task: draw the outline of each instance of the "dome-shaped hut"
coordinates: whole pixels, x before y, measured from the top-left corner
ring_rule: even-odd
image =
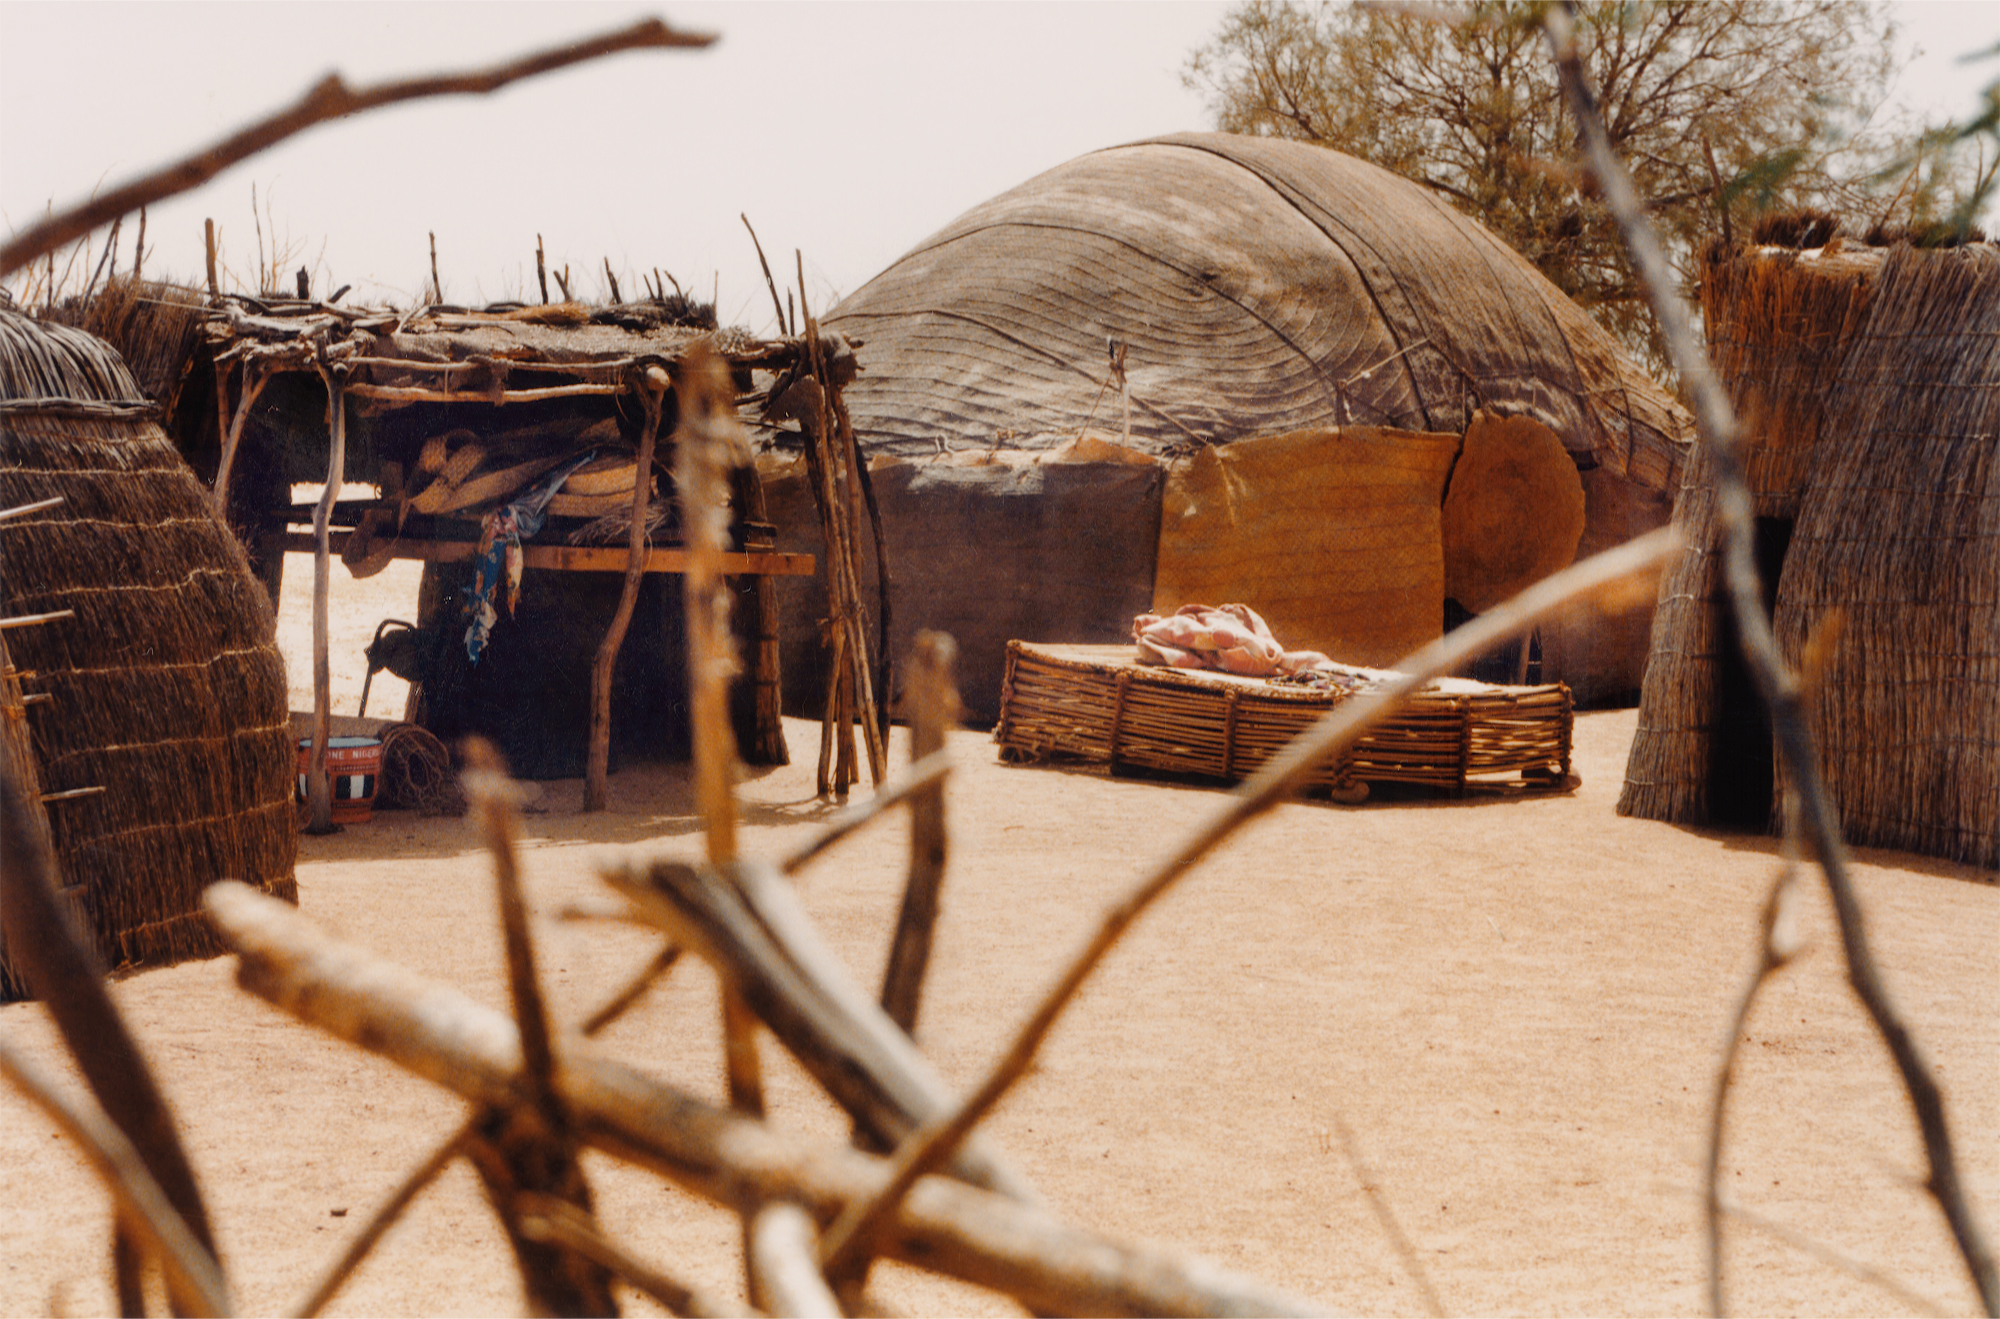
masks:
[[[897,631],[935,625],[959,634],[969,702],[990,712],[1004,640],[1121,641],[1134,613],[1155,604],[1155,578],[1228,584],[1223,559],[1334,590],[1397,563],[1396,589],[1436,636],[1455,591],[1438,541],[1453,470],[1480,413],[1535,441],[1527,455],[1584,505],[1581,535],[1556,548],[1556,566],[1664,522],[1691,430],[1684,412],[1580,309],[1492,233],[1416,184],[1346,155],[1297,142],[1219,134],[1185,134],[1092,152],[983,203],[924,241],[832,310],[823,323],[860,343],[861,374],[845,395],[861,447],[884,468],[874,473],[897,593]],[[1643,617],[1618,629],[1580,618],[1544,630],[1544,672],[1598,697],[1637,689],[1647,633]],[[1027,459],[1069,456],[1086,429],[1152,459],[1201,463],[1261,437],[1291,437],[1285,454],[1194,473],[1194,487],[1177,491],[1171,471],[1141,463],[1023,465]],[[1263,518],[1262,542],[1217,546],[1198,524],[1239,523],[1252,504]],[[1523,507],[1512,520],[1518,540],[1547,535],[1539,509]],[[1211,557],[1190,574],[1168,564],[1181,551]],[[1347,613],[1386,616],[1380,591]],[[1209,497],[1220,488],[1236,492],[1227,509]],[[1552,486],[1541,469],[1526,486]]]
[[[222,951],[200,908],[201,891],[220,878],[238,879],[281,897],[295,897],[294,755],[286,708],[286,679],[267,599],[238,545],[153,417],[155,410],[115,352],[89,334],[0,310],[0,511],[61,502],[0,521],[0,615],[12,668],[2,718],[25,723],[38,791],[66,894],[111,966],[160,964]],[[23,993],[0,955],[0,998]]]
[[[1756,502],[1756,547],[1779,644],[1795,664],[1815,630],[1832,643],[1808,706],[1846,839],[2000,867],[2000,249],[1989,242],[1939,250],[1835,242],[1817,247],[1757,246],[1711,253],[1702,298],[1712,351],[1742,424],[1744,465]],[[1767,826],[1783,788],[1768,727],[1727,617],[1719,568],[1720,531],[1704,454],[1692,460],[1676,517],[1688,546],[1666,575],[1619,812],[1676,823]]]

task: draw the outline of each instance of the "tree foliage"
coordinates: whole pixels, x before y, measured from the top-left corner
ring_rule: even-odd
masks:
[[[1539,4],[1513,0],[1410,6],[1244,0],[1186,64],[1184,79],[1207,95],[1221,129],[1317,142],[1375,162],[1431,188],[1492,228],[1643,356],[1658,363],[1657,335],[1611,218],[1591,194],[1540,29]],[[1609,131],[1689,284],[1706,241],[1773,209],[1821,207],[1867,223],[1936,213],[1951,176],[1936,169],[1884,184],[1878,163],[1909,145],[1870,120],[1893,72],[1893,27],[1883,7],[1860,0],[1631,0],[1583,5],[1576,19],[1587,68],[1600,92]]]

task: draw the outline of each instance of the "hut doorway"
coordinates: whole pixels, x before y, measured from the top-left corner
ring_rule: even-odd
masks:
[[[1775,752],[1770,720],[1742,652],[1740,633],[1725,596],[1713,602],[1718,615],[1716,633],[1720,647],[1714,730],[1710,742],[1707,797],[1711,822],[1719,826],[1763,831],[1770,826],[1774,802]],[[1782,565],[1793,535],[1792,518],[1760,517],[1754,521],[1754,551],[1767,615],[1775,608]]]

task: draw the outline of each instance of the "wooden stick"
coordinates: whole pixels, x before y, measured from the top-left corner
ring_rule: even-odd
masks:
[[[601,877],[631,900],[641,917],[705,958],[861,1129],[887,1149],[921,1124],[952,1109],[953,1094],[909,1039],[851,979],[837,956],[821,941],[788,884],[765,864],[745,858],[725,874],[665,861],[645,869],[606,870]],[[1026,1200],[1033,1197],[1026,1181],[979,1141],[968,1144],[952,1162],[952,1176]]]
[[[217,518],[227,519],[228,486],[243,430],[253,404],[274,373],[260,368],[255,359],[246,359],[241,368],[240,401],[226,425],[226,434],[212,495],[212,506]],[[218,399],[225,397],[222,386],[218,384]]]
[[[773,276],[760,242],[746,213],[739,212],[739,216],[751,236],[774,306],[774,314],[779,335],[790,337],[792,332],[785,306],[780,300]]]
[[[881,682],[878,725],[886,745],[889,723],[889,702],[894,689],[895,659],[891,643],[893,595],[885,526],[868,464],[859,453],[854,430],[841,387],[829,382],[828,392],[836,429],[850,458],[868,516],[875,554],[877,597],[877,651],[880,661]]]
[[[65,496],[55,496],[22,505],[0,510],[0,521],[4,521],[61,505],[65,501]]]
[[[75,617],[75,610],[66,608],[65,609],[37,614],[14,616],[0,619],[0,630],[5,630],[26,627]]]
[[[619,304],[623,301],[618,284],[607,256],[603,258],[608,287],[610,292],[610,301],[614,304]]]
[[[812,839],[788,855],[779,865],[780,872],[788,876],[796,874],[822,853],[897,805],[932,785],[941,783],[952,771],[953,764],[948,752],[941,750],[910,764],[901,776],[892,779],[867,800],[841,811]]]
[[[2000,1315],[2000,1267],[1964,1192],[1941,1090],[1873,959],[1863,912],[1848,869],[1840,822],[1827,786],[1798,683],[1779,650],[1764,602],[1754,546],[1755,502],[1741,465],[1735,416],[1726,392],[1711,367],[1642,203],[1610,142],[1575,40],[1574,21],[1565,6],[1551,4],[1541,14],[1564,99],[1572,113],[1604,201],[1618,220],[1627,255],[1647,293],[1675,367],[1691,397],[1696,427],[1716,475],[1715,509],[1724,534],[1723,576],[1745,659],[1771,716],[1774,736],[1801,802],[1802,835],[1811,845],[1834,906],[1850,982],[1889,1050],[1915,1113],[1929,1168],[1925,1186],[1938,1204],[1988,1314]]]
[[[206,909],[239,956],[238,983],[294,1016],[478,1103],[512,1104],[523,1098],[519,1034],[504,1015],[316,930],[293,906],[234,882],[223,882],[205,893]],[[1075,1313],[1292,1314],[1313,1312],[1305,1303],[1211,1266],[1060,1223],[1038,1209],[945,1179],[931,1178],[916,1187],[885,1236],[885,1253],[1018,1297],[1038,1310]],[[605,1056],[581,1040],[565,1047],[556,1083],[587,1144],[656,1171],[695,1193],[745,1213],[772,1199],[793,1199],[823,1220],[882,1189],[888,1172],[884,1160],[732,1114]]]
[[[348,386],[348,392],[357,397],[385,401],[411,403],[465,403],[493,405],[495,396],[479,391],[460,391],[356,383]],[[519,390],[503,390],[498,397],[500,406],[567,397],[623,395],[628,392],[628,386],[584,383]]]
[[[690,693],[698,803],[705,821],[707,853],[712,864],[724,867],[737,857],[736,813],[731,786],[738,761],[728,714],[728,685],[737,670],[728,618],[730,599],[721,569],[721,556],[727,548],[727,471],[733,460],[748,451],[734,415],[735,396],[721,360],[699,347],[685,360],[681,377],[681,424],[676,443],[676,470],[689,563],[683,582],[688,625]]]
[[[628,562],[625,551],[609,546],[523,545],[523,561],[528,568],[574,571],[622,571]],[[721,557],[721,566],[732,575],[809,576],[816,570],[813,555],[771,551],[731,552]],[[392,558],[442,562],[471,562],[477,555],[477,542],[445,540],[420,541],[399,540]],[[686,550],[671,547],[646,550],[644,565],[647,573],[685,573],[690,559]],[[286,533],[264,537],[264,545],[311,552],[316,544],[310,535]],[[353,533],[343,530],[333,533],[332,548],[336,553],[343,549]]]
[[[402,101],[446,95],[490,93],[518,80],[626,50],[657,48],[697,48],[712,44],[713,36],[676,31],[658,19],[648,19],[625,29],[561,45],[481,70],[406,79],[354,90],[337,75],[328,75],[292,106],[253,123],[200,152],[156,170],[42,221],[0,247],[0,278],[72,242],[118,216],[198,187],[225,169],[315,125]],[[210,293],[217,296],[211,259]]]
[[[637,384],[644,415],[634,486],[624,579],[618,605],[595,654],[592,671],[591,720],[582,808],[585,813],[603,811],[608,803],[608,775],[612,689],[616,662],[636,606],[637,595],[644,576],[647,546],[646,513],[652,494],[652,470],[658,429],[670,380],[659,366],[649,366]]]
[[[595,1035],[623,1015],[660,979],[672,970],[683,952],[678,946],[670,944],[661,949],[642,971],[625,986],[580,1023],[579,1030],[586,1036]]]
[[[1097,931],[1047,994],[979,1088],[964,1099],[957,1112],[914,1133],[895,1151],[895,1171],[880,1204],[853,1204],[823,1237],[823,1264],[830,1275],[850,1274],[872,1251],[871,1240],[895,1211],[893,1199],[946,1156],[1028,1070],[1039,1047],[1077,991],[1139,915],[1202,857],[1242,825],[1294,793],[1318,766],[1336,756],[1428,682],[1570,602],[1618,589],[1632,576],[1652,572],[1680,547],[1676,530],[1668,526],[1545,579],[1398,663],[1396,677],[1369,693],[1338,705],[1253,775],[1179,847],[1104,916]]]
[[[338,1293],[358,1266],[419,1193],[438,1177],[467,1148],[476,1120],[463,1126],[442,1144],[401,1183],[377,1209],[307,1296],[288,1312],[302,1319],[314,1319]]]
[[[162,1264],[179,1314],[220,1316],[234,1313],[225,1279],[217,1262],[175,1210],[130,1141],[96,1104],[85,1098],[66,1098],[6,1041],[0,1039],[0,1075],[45,1112],[75,1144],[110,1190],[120,1212],[120,1220]]]
[[[770,1315],[800,1316],[804,1319],[838,1319],[842,1312],[830,1286],[817,1268],[817,1227],[810,1215],[796,1204],[776,1200],[763,1206],[752,1218],[749,1267],[752,1300]]]
[[[538,232],[536,251],[536,267],[539,290],[542,304],[547,305],[549,301],[543,236]]]
[[[431,272],[433,276],[433,293],[431,301],[440,305],[443,301],[438,269],[436,243],[434,231],[428,231]]]
[[[314,523],[313,641],[314,712],[307,777],[308,833],[318,835],[333,833],[336,827],[332,820],[332,789],[326,768],[326,751],[330,736],[330,662],[329,657],[330,517],[344,480],[345,430],[344,367],[319,364],[318,368],[327,391],[330,421],[330,448],[327,479],[316,508]]]
[[[929,961],[948,849],[942,781],[913,794],[909,870],[896,930],[884,976],[881,1003],[888,1015],[907,1033],[914,1037],[923,981]],[[920,759],[944,753],[948,729],[956,722],[958,698],[953,681],[957,647],[950,636],[926,630],[917,634],[908,682],[907,711],[911,728],[911,755]]]
[[[603,1235],[595,1221],[566,1202],[552,1197],[524,1193],[517,1199],[522,1230],[530,1236],[586,1257],[664,1306],[672,1314],[703,1316],[752,1316],[757,1312],[727,1299],[696,1290],[644,1264]]]
[[[498,753],[481,738],[467,740],[465,783],[475,823],[494,859],[497,895],[507,957],[509,988],[521,1048],[526,1102],[515,1109],[489,1111],[469,1127],[463,1146],[485,1183],[513,1247],[530,1303],[538,1312],[552,1314],[608,1314],[614,1310],[607,1271],[588,1257],[524,1233],[520,1224],[520,1200],[525,1192],[560,1199],[588,1219],[592,1201],[578,1161],[572,1123],[552,1080],[557,1066],[546,1004],[540,987],[516,855],[518,826],[514,805],[515,785],[507,778]]]
[[[852,675],[851,716],[861,721],[873,783],[878,787],[886,776],[886,759],[876,707],[866,630],[860,607],[859,578],[851,513],[858,479],[853,470],[858,462],[851,430],[843,436],[836,421],[831,398],[833,384],[823,350],[818,324],[807,305],[802,253],[795,248],[800,303],[814,375],[820,386],[821,435],[827,450],[829,476],[845,464],[848,479],[846,491],[832,490],[833,498],[847,502],[835,505],[841,552],[835,563],[842,575],[846,609],[838,616],[849,632],[847,673]],[[844,717],[841,725],[850,757],[852,753],[852,723]],[[857,772],[848,782],[859,781]]]
[[[219,301],[220,297],[217,276],[217,247],[214,220],[208,217],[204,222],[207,287],[211,301]],[[13,267],[4,261],[0,259],[0,271],[10,273]],[[51,246],[59,246],[64,239],[59,239]],[[160,197],[150,197],[149,201],[163,199]],[[92,221],[89,227],[94,227],[98,221]],[[31,255],[27,260],[33,260]]]
[[[164,1095],[107,990],[102,965],[59,893],[60,881],[42,814],[25,799],[12,741],[0,737],[0,925],[15,970],[44,1005],[62,1035],[98,1105],[143,1163],[148,1177],[204,1252],[214,1257],[213,1237],[203,1199]]]
[[[487,1113],[483,1109],[438,1147],[378,1207],[305,1300],[287,1312],[303,1319],[313,1319],[333,1298],[371,1250],[412,1201],[460,1154],[464,1153]],[[595,1034],[634,1004],[657,979],[671,969],[680,954],[676,947],[664,948],[636,978],[589,1015],[580,1028],[585,1037]],[[533,1236],[531,1225],[524,1220],[519,1226]]]

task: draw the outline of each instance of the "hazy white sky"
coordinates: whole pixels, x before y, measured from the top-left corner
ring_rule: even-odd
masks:
[[[428,232],[435,230],[446,297],[468,302],[533,295],[535,234],[585,296],[601,296],[607,255],[628,297],[639,293],[638,271],[660,266],[704,297],[719,276],[722,318],[766,328],[770,304],[737,213],[748,211],[784,284],[801,248],[817,310],[852,290],[925,235],[976,203],[1076,154],[1144,136],[1209,126],[1201,98],[1181,86],[1179,67],[1227,10],[1222,0],[1128,0],[1106,3],[698,3],[694,4],[0,3],[0,220],[11,227],[205,143],[293,98],[330,69],[356,83],[486,63],[658,14],[678,27],[720,34],[710,50],[633,53],[514,86],[492,97],[418,103],[320,127],[151,212],[149,267],[198,278],[203,217],[217,219],[227,267],[246,284],[255,279],[251,184],[287,264],[313,267],[317,290],[352,282],[356,298],[409,302],[428,281]],[[1906,38],[1928,52],[1903,81],[1907,100],[1939,117],[1969,112],[1976,89],[2000,73],[2000,61],[1964,69],[1954,58],[2000,41],[2000,4],[1923,0],[1895,5]]]

